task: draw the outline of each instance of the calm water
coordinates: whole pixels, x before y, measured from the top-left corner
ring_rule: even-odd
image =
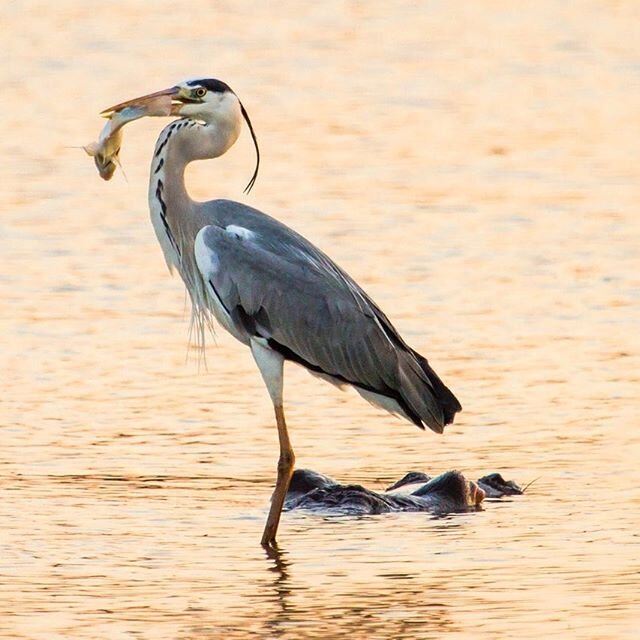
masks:
[[[173,2],[114,2],[5,2],[0,10],[5,36],[0,177],[2,387],[0,467],[0,636],[8,638],[597,638],[637,638],[640,621],[640,450],[638,388],[640,377],[640,162],[640,5],[632,0],[534,3],[482,2],[314,3],[191,2],[183,11]],[[99,109],[194,75],[218,76],[233,85],[250,112],[263,149],[263,169],[251,197],[240,197],[254,163],[247,133],[224,159],[194,166],[189,179],[194,198],[235,197],[273,213],[315,241],[361,282],[458,394],[466,410],[443,437],[421,432],[289,366],[286,393],[290,430],[299,465],[379,489],[412,468],[434,473],[457,467],[473,478],[492,470],[523,483],[539,478],[524,497],[487,504],[483,512],[441,519],[418,514],[363,518],[286,514],[280,528],[281,556],[268,559],[258,543],[275,474],[277,440],[269,400],[248,352],[223,333],[208,346],[207,367],[188,348],[188,314],[181,282],[168,276],[148,218],[146,199],[147,166],[161,121],[147,120],[127,127],[122,160],[127,174],[104,184],[78,146],[97,137]]]

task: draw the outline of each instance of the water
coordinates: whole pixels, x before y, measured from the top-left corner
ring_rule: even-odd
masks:
[[[4,59],[0,183],[2,377],[0,471],[0,636],[8,638],[541,638],[636,638],[640,614],[640,493],[638,415],[640,288],[637,140],[640,136],[640,10],[636,2],[548,2],[516,8],[508,2],[356,3],[190,3],[178,9],[174,2],[5,3],[0,12],[10,44]],[[67,148],[96,139],[101,108],[199,74],[218,76],[233,85],[251,114],[263,151],[263,169],[251,196],[240,197],[254,163],[247,133],[224,159],[194,166],[189,179],[194,198],[237,197],[276,215],[323,247],[374,296],[412,345],[425,352],[466,408],[444,437],[419,432],[291,366],[286,371],[287,414],[299,465],[378,489],[412,469],[435,473],[459,467],[471,478],[496,470],[522,484],[539,477],[525,496],[488,504],[483,512],[438,519],[418,514],[355,518],[286,513],[280,528],[281,556],[269,559],[258,544],[275,472],[277,441],[269,402],[249,353],[222,332],[207,351],[208,372],[187,349],[187,312],[181,284],[168,276],[148,218],[145,187],[152,146],[162,122],[147,119],[127,128],[122,158],[127,176],[103,184],[83,151]]]

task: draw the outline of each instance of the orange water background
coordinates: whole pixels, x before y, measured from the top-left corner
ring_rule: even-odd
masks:
[[[5,638],[637,638],[640,625],[640,450],[638,388],[640,377],[640,4],[634,1],[321,2],[64,2],[4,2],[0,8],[4,43],[0,149],[0,336],[0,637]],[[101,108],[194,76],[218,76],[235,88],[251,115],[263,152],[262,172],[250,197],[240,194],[252,171],[252,147],[247,132],[224,158],[191,167],[189,181],[194,198],[237,198],[281,218],[323,248],[360,282],[460,397],[465,410],[442,437],[419,431],[291,367],[286,370],[287,413],[298,465],[379,489],[411,469],[435,473],[457,467],[473,479],[492,470],[523,483],[538,478],[524,497],[486,503],[484,512],[434,519],[423,513],[361,518],[286,513],[280,528],[281,556],[269,559],[258,544],[275,472],[277,441],[271,406],[249,352],[221,331],[208,343],[207,371],[197,353],[188,353],[188,312],[181,282],[169,277],[147,216],[147,168],[161,120],[134,122],[125,132],[122,160],[126,174],[104,184],[83,152],[69,147],[96,139]]]

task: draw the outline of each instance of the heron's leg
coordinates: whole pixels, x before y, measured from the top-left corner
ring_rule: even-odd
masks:
[[[280,453],[277,470],[277,482],[272,496],[270,509],[262,537],[261,544],[265,546],[272,546],[275,542],[275,538],[283,506],[293,472],[295,460],[295,456],[289,439],[282,405],[274,405],[280,446]]]
[[[284,359],[280,354],[270,348],[262,338],[252,338],[250,342],[252,353],[261,373],[273,403],[278,431],[280,453],[278,463],[277,481],[272,497],[270,509],[261,542],[263,546],[272,546],[275,542],[275,538],[284,502],[293,471],[295,459],[288,435],[284,414],[282,393],[283,387],[283,367]]]

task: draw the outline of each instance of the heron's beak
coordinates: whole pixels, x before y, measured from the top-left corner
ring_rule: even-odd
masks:
[[[180,92],[180,87],[171,87],[171,88],[163,90],[130,100],[118,104],[102,111],[100,115],[106,118],[111,118],[114,114],[119,112],[126,108],[134,108],[140,110],[145,116],[170,116],[179,114],[179,109],[183,103],[179,100]]]

